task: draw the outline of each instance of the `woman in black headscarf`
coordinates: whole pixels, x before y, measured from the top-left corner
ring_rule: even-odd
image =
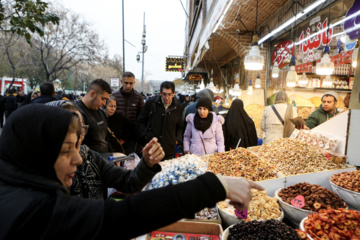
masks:
[[[186,217],[193,217],[195,213],[206,207],[210,207],[228,196],[238,209],[246,209],[251,199],[251,188],[264,189],[258,185],[243,178],[234,179],[218,176],[208,172],[193,180],[137,194],[118,202],[111,200],[85,199],[69,195],[68,188],[72,182],[76,168],[82,162],[79,153],[82,125],[77,114],[55,107],[36,104],[29,104],[14,112],[9,118],[0,137],[0,239],[20,239],[24,238],[41,239],[63,239],[67,238],[76,239],[106,239],[114,236],[114,229],[119,232],[118,239],[128,239],[136,237]],[[146,155],[153,151],[161,151],[161,159],[164,155],[162,150],[147,144],[142,152]],[[154,161],[161,161],[155,157]]]
[[[248,115],[244,109],[244,105],[242,100],[238,99],[233,101],[231,106],[225,118],[225,124],[223,125],[223,129],[225,141],[225,150],[228,151],[231,149],[235,149],[239,141],[240,141],[239,147],[247,148],[248,147],[257,145],[257,135],[255,125],[252,119]]]

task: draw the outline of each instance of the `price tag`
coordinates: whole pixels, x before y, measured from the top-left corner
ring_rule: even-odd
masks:
[[[293,199],[291,201],[291,205],[297,208],[301,208],[305,206],[305,200],[303,195],[299,195],[297,196]]]
[[[235,209],[235,215],[240,219],[247,219],[248,214],[248,210],[239,210]]]

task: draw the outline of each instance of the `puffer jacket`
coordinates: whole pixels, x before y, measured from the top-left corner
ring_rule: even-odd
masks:
[[[322,107],[322,103],[317,110],[311,113],[309,117],[306,122],[306,126],[311,129],[323,123],[329,119],[333,117],[339,113],[339,112],[336,107],[334,113],[326,113]]]
[[[267,106],[265,109],[261,119],[261,128],[264,132],[264,135],[263,144],[266,144],[283,137],[284,135],[284,127],[276,115],[271,106]],[[279,114],[282,118],[284,121],[285,119],[285,114],[288,106],[287,103],[280,103],[274,105]],[[297,117],[297,111],[295,107],[293,107],[293,118]]]
[[[144,101],[140,93],[133,89],[130,93],[124,92],[123,90],[123,87],[111,94],[117,99],[117,105],[116,112],[120,113],[124,116],[130,120],[135,124],[138,116],[143,109],[144,107]]]
[[[201,138],[203,139],[206,151],[206,154],[209,154],[217,152],[225,152],[224,137],[222,127],[225,121],[223,117],[214,113],[215,112],[210,112],[210,114],[213,114],[213,119],[211,127],[203,133],[195,128],[194,123],[194,118],[195,114],[190,114],[186,117],[187,125],[184,136],[183,147],[184,145],[184,151],[190,151],[191,154],[195,154],[199,156],[205,154],[204,147]]]
[[[160,95],[159,95],[147,101],[144,109],[139,116],[137,120],[137,126],[138,136],[140,143],[145,144],[150,141],[153,137],[157,137],[160,144],[161,144],[166,155],[174,155],[176,142],[181,143],[182,141],[182,120],[181,118],[183,110],[182,106],[176,98],[174,97],[170,106],[165,110],[165,108]]]

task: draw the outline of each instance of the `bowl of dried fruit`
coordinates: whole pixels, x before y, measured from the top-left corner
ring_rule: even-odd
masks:
[[[341,208],[337,209],[327,208],[329,209],[322,209],[318,212],[315,212],[302,220],[300,224],[300,229],[307,234],[308,239],[325,239],[323,240],[332,239],[360,239],[360,228],[359,224],[360,218],[360,213],[355,210]],[[299,236],[304,236],[300,239],[306,239],[303,233],[298,232]]]
[[[344,172],[336,174],[333,175],[330,179],[330,183],[332,190],[336,193],[348,204],[353,208],[357,210],[360,210],[360,170],[355,170],[357,171],[349,172]]]
[[[339,208],[346,208],[347,204],[337,195],[331,191],[326,188],[316,184],[303,183],[299,183],[285,188],[278,189],[275,194],[279,202],[280,207],[282,208],[285,213],[285,217],[288,217],[294,224],[298,225],[301,221],[301,220],[314,212],[318,212],[322,209],[326,209],[329,207],[336,209]]]
[[[278,220],[270,219],[272,220],[260,221],[240,222],[230,226],[230,227],[226,228],[222,235],[222,240],[226,240],[253,239],[285,239],[298,240],[299,238],[298,234],[294,229],[282,222]]]
[[[247,217],[245,219],[247,221],[257,220],[262,221],[273,219],[277,220],[282,221],[284,217],[284,214],[279,205],[276,198],[267,196],[266,191],[259,191],[255,189],[252,189],[252,199],[249,204],[248,213]],[[238,222],[244,221],[244,219],[239,219],[235,213],[235,208],[230,204],[228,199],[217,204],[222,221],[228,226],[232,225]]]

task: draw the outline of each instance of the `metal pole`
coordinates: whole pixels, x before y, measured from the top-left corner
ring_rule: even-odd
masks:
[[[122,0],[122,27],[123,43],[123,74],[125,71],[125,46],[124,42],[125,44],[124,29],[124,0]]]
[[[145,46],[146,42],[145,40],[146,36],[145,23],[145,13],[144,11],[143,27],[142,46],[143,44],[142,51],[142,77],[141,88],[141,92],[143,92],[144,88],[143,89],[144,81],[144,60]]]

